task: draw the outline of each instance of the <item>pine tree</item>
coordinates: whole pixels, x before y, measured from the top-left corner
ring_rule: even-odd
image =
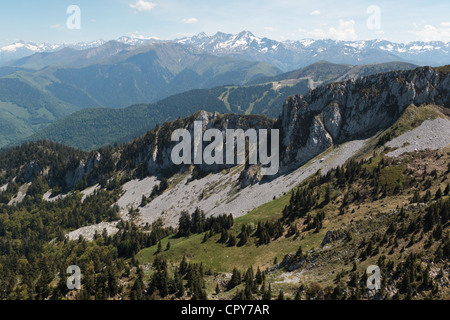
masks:
[[[161,242],[162,241],[158,242],[158,246],[157,249],[156,254],[158,254],[162,252],[162,246]]]
[[[438,188],[438,189],[435,194],[435,199],[437,200],[441,198],[442,198],[443,193],[442,192],[441,188]]]
[[[422,200],[422,202],[427,203],[427,202],[431,201],[432,197],[430,190],[427,190],[426,194],[425,195]]]
[[[184,237],[182,236],[186,237],[190,235],[191,227],[192,227],[191,218],[188,212],[186,211],[182,211],[180,215],[179,222],[179,230],[178,235]]]
[[[269,284],[268,290],[264,292],[262,299],[268,301],[272,299],[271,286],[271,284]]]
[[[228,231],[226,229],[222,229],[221,238],[219,240],[220,243],[226,243],[228,241],[229,237]]]
[[[443,232],[442,225],[443,224],[439,223],[438,224],[435,228],[433,232],[433,236],[435,240],[440,240],[442,237]]]
[[[181,261],[179,270],[181,275],[182,275],[186,274],[187,270],[187,267],[186,256],[183,256],[182,261]]]
[[[260,285],[262,284],[264,280],[264,276],[259,267],[258,266],[255,278],[257,284]]]
[[[249,232],[247,231],[247,227],[244,225],[243,224],[241,232],[239,236],[240,240],[238,244],[238,246],[243,246],[247,243],[249,235]]]
[[[140,207],[144,207],[148,204],[148,200],[146,196],[144,195],[143,194],[141,202]]]
[[[215,289],[216,296],[217,295],[220,293],[220,288],[218,282]]]
[[[241,284],[242,279],[241,274],[236,268],[234,268],[232,274],[232,276],[229,283],[228,284],[229,289],[231,289]]]
[[[229,246],[234,247],[236,244],[236,237],[234,235],[230,235],[229,237],[228,244]]]
[[[303,253],[302,246],[300,246],[297,251],[296,253],[296,257],[298,258],[302,258],[303,257]]]
[[[324,203],[325,205],[329,203],[331,199],[331,191],[330,186],[327,186],[325,196]]]
[[[184,287],[183,283],[182,276],[178,268],[175,268],[174,275],[174,287],[177,297],[180,298],[184,295]]]
[[[450,194],[450,183],[448,183],[444,191],[444,195],[446,195],[446,196]]]
[[[248,287],[249,292],[256,292],[257,290],[256,282],[254,280],[254,272],[252,267],[250,267],[247,271],[245,275],[246,288],[247,287]]]
[[[420,201],[421,200],[419,191],[415,191],[414,194],[413,199],[412,197],[411,203],[419,203]]]
[[[119,282],[117,277],[112,267],[108,268],[108,289],[110,296],[114,297],[115,295],[119,293]]]
[[[139,266],[137,269],[137,277],[131,290],[130,297],[133,300],[142,300],[143,296],[144,287],[143,278],[143,271]]]

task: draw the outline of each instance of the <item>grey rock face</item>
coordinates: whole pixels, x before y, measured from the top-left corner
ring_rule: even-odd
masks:
[[[66,176],[65,174],[64,180],[66,187],[71,188],[72,188],[83,178],[86,173],[87,177],[93,170],[95,165],[99,163],[101,160],[101,156],[98,152],[96,155],[89,158],[85,160],[81,160],[77,168],[76,169],[67,171]]]
[[[303,96],[292,96],[287,99],[280,119],[282,126],[282,149],[283,153],[282,164],[286,166],[293,163],[301,165],[324,151],[333,144],[340,144],[350,140],[367,138],[375,133],[392,125],[409,105],[435,104],[450,107],[450,74],[441,73],[428,67],[408,71],[393,72],[365,77],[360,79],[330,84],[316,89]]]
[[[35,161],[32,161],[25,166],[24,178],[26,182],[31,182],[36,176],[41,175],[43,174],[43,170],[39,164]]]
[[[328,231],[325,236],[321,244],[321,247],[323,247],[328,244],[334,242],[338,240],[343,239],[347,236],[346,235],[343,231],[339,230],[334,230],[332,231]]]
[[[244,116],[233,114],[223,115],[201,111],[188,118],[165,124],[159,129],[152,145],[148,148],[149,152],[144,156],[148,173],[157,173],[166,170],[174,169],[175,166],[172,161],[171,156],[172,151],[177,143],[171,141],[172,132],[177,129],[184,129],[188,130],[192,138],[191,150],[194,151],[194,144],[198,146],[200,144],[195,142],[194,127],[194,121],[200,121],[203,123],[202,134],[209,129],[217,129],[221,131],[224,143],[224,164],[217,164],[209,165],[204,163],[196,165],[198,170],[208,172],[221,170],[233,167],[235,164],[225,164],[225,158],[226,152],[225,148],[226,140],[226,130],[229,129],[233,130],[237,129],[241,129],[245,131],[249,129],[254,129],[257,131],[261,129],[269,129],[273,127],[274,121],[268,118],[261,116]],[[203,142],[202,146],[202,150],[211,143],[209,142]],[[234,141],[236,151],[236,141]]]

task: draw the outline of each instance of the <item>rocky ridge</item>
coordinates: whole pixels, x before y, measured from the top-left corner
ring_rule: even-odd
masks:
[[[281,145],[284,152],[281,163],[288,167],[302,165],[334,144],[340,144],[355,139],[367,138],[379,131],[387,128],[395,122],[406,108],[412,104],[419,106],[425,104],[433,104],[446,107],[450,107],[450,74],[438,71],[429,67],[424,67],[409,71],[390,72],[323,86],[311,91],[305,95],[288,97],[279,120],[282,131],[282,140]]]

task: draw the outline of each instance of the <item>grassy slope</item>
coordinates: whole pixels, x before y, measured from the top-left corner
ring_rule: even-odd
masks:
[[[190,261],[199,263],[202,262],[206,267],[218,272],[229,272],[235,267],[242,269],[250,267],[251,265],[265,267],[269,266],[276,256],[279,260],[286,254],[296,250],[298,246],[297,242],[290,239],[282,239],[273,242],[269,245],[256,245],[254,237],[244,247],[229,247],[225,244],[217,243],[221,235],[216,235],[203,244],[203,233],[186,238],[178,238],[170,237],[163,240],[162,244],[164,248],[170,240],[171,246],[170,251],[161,254],[173,262],[178,262],[184,254]],[[245,216],[236,219],[233,229],[237,237],[238,232],[243,224],[251,224],[256,225],[260,221],[264,221],[276,218],[281,216],[281,212],[284,207],[289,201],[289,194],[284,196],[256,209]],[[152,262],[155,256],[156,247],[151,247],[141,251],[137,256],[140,262],[145,263]]]

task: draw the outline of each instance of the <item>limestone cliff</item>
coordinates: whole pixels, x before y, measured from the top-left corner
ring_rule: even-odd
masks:
[[[289,97],[286,101],[279,122],[282,132],[281,144],[283,153],[281,163],[288,167],[301,165],[321,153],[334,144],[340,144],[347,141],[369,137],[378,131],[386,128],[393,124],[407,107],[412,104],[419,106],[423,104],[433,104],[450,107],[450,74],[428,67],[413,70],[384,73],[338,83],[334,83],[317,88],[305,95]]]

